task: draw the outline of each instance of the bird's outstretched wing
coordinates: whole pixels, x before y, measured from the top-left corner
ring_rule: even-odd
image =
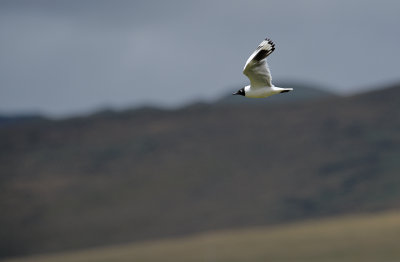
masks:
[[[251,84],[251,87],[255,88],[259,87],[272,86],[271,80],[272,80],[270,72],[268,65],[266,61],[267,56],[271,54],[275,49],[275,45],[270,39],[266,38],[265,40],[261,42],[257,48],[248,59],[244,67],[243,72],[249,79]]]

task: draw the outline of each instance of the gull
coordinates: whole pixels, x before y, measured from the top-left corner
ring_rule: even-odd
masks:
[[[264,98],[276,94],[288,92],[293,90],[293,88],[282,88],[274,86],[271,81],[272,80],[269,68],[266,59],[275,49],[275,44],[269,39],[267,38],[260,43],[260,44],[248,59],[245,65],[243,70],[243,74],[247,76],[250,80],[250,84],[232,94],[235,95],[240,95],[251,98]]]

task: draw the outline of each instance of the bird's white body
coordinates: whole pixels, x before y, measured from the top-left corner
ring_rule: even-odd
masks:
[[[286,90],[290,91],[294,89],[291,88],[282,88],[273,86],[271,87],[267,87],[269,86],[253,88],[251,87],[253,86],[249,85],[244,88],[245,92],[245,96],[251,98],[264,98],[277,94],[281,93],[281,92]]]
[[[249,57],[244,67],[243,72],[250,80],[250,85],[243,88],[234,94],[238,95],[242,95],[246,97],[253,98],[264,98],[276,94],[292,91],[292,88],[283,88],[277,87],[272,84],[272,79],[270,71],[266,60],[267,56],[271,54],[275,49],[275,45],[270,39],[266,38]]]

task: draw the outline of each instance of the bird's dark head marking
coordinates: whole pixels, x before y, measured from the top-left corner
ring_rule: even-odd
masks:
[[[242,88],[237,91],[238,92],[233,93],[233,95],[238,95],[245,96],[245,93],[244,88]]]

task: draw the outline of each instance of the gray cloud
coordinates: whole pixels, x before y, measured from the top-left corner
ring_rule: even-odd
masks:
[[[319,1],[313,0],[291,1],[205,1],[199,2],[177,1],[24,1],[0,1],[0,111],[9,112],[34,110],[57,116],[91,110],[106,105],[121,107],[150,103],[164,105],[180,105],[197,98],[209,99],[226,92],[229,87],[244,84],[248,81],[241,73],[243,65],[248,56],[264,37],[268,36],[276,42],[277,49],[270,59],[271,69],[275,80],[294,79],[320,83],[338,92],[354,92],[386,82],[398,80],[398,68],[400,35],[398,31],[400,3],[396,1]]]

